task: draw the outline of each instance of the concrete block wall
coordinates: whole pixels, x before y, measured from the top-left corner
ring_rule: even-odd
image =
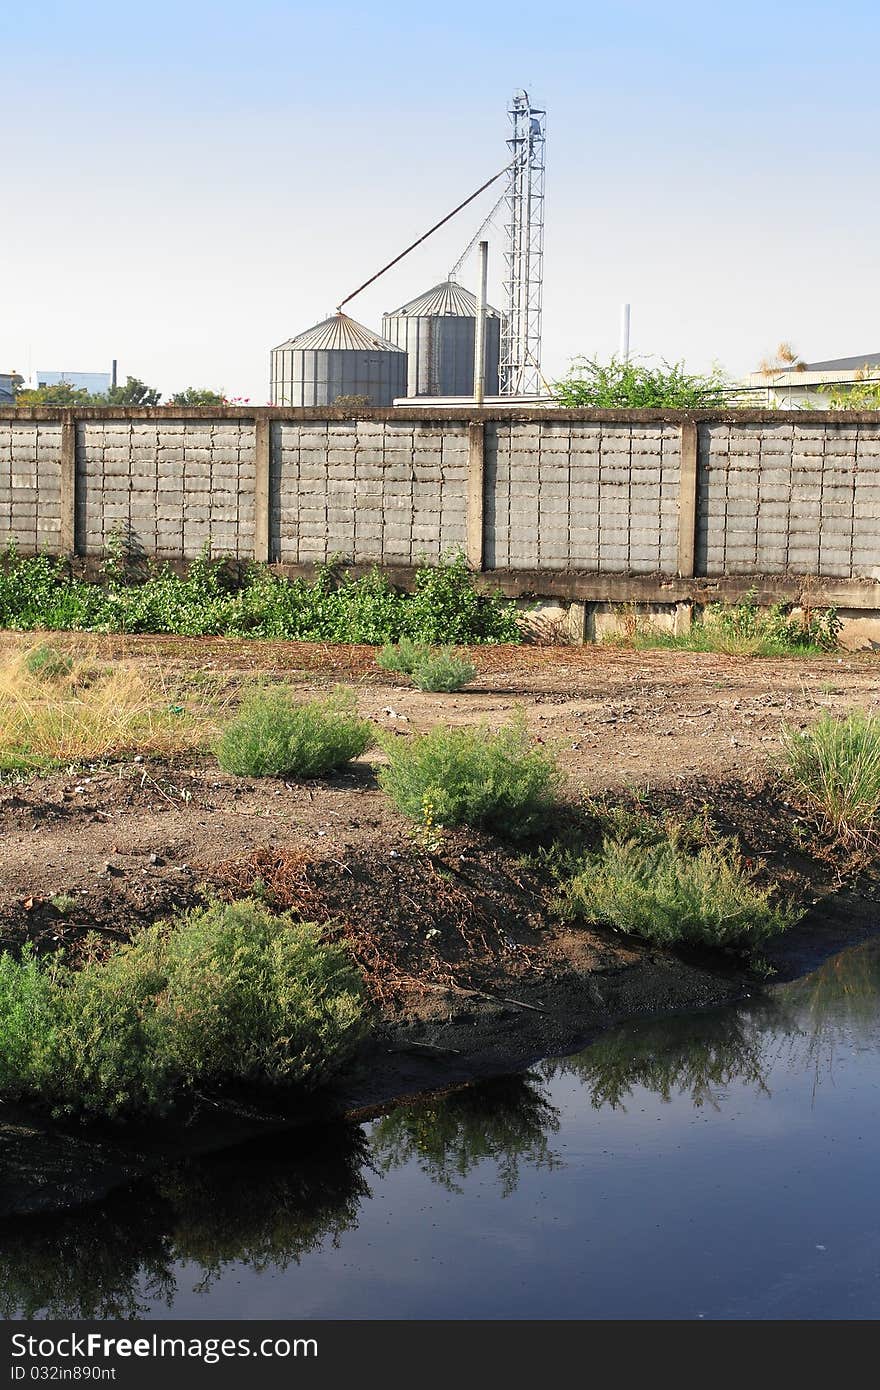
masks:
[[[76,423],[76,542],[80,554],[99,556],[105,554],[112,529],[121,527],[134,551],[161,558],[195,558],[209,540],[214,555],[247,558],[254,554],[254,424],[252,420],[185,420],[169,419],[88,419]]]
[[[423,558],[436,562],[443,552],[465,546],[468,460],[468,429],[466,424],[443,425],[408,421],[343,420],[272,423],[270,461],[270,556],[284,563],[322,562],[339,555],[351,561],[410,565]]]
[[[594,601],[627,601],[636,591],[666,600],[672,583],[677,602],[718,581],[801,575],[857,586],[880,580],[880,413],[734,412],[626,412],[412,407],[368,410],[353,420],[342,410],[220,408],[198,410],[0,409],[0,545],[11,536],[22,549],[102,557],[115,527],[142,553],[175,560],[192,560],[209,540],[215,555],[307,566],[340,555],[353,562],[405,568],[462,547],[474,568],[492,571],[514,590]],[[853,606],[874,599],[859,592]]]
[[[489,422],[486,431],[485,563],[487,568],[556,569],[640,573],[675,572],[677,559],[677,526],[681,455],[680,429],[674,425],[560,423],[559,421]]]
[[[709,576],[761,573],[815,574],[833,578],[880,578],[880,424],[854,423],[831,416],[822,424],[768,423],[756,425],[703,422],[700,427],[697,521],[697,572]]]
[[[61,516],[61,451],[62,427],[59,421],[19,421],[0,418],[0,524],[5,542],[12,541],[24,551],[57,551],[60,546]]]

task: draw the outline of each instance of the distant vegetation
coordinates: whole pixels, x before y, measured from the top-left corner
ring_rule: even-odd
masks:
[[[640,409],[686,409],[720,407],[726,405],[728,384],[720,372],[714,371],[707,376],[686,372],[683,362],[654,367],[612,356],[606,364],[595,359],[579,358],[574,361],[567,377],[553,384],[552,391],[559,405],[573,408]]]
[[[97,393],[76,387],[66,381],[31,389],[22,387],[16,392],[15,401],[16,406],[111,406],[150,407],[160,405],[162,397],[161,390],[147,385],[136,377],[128,376],[124,385],[111,386],[106,392]],[[222,392],[206,388],[189,387],[171,395],[164,404],[171,406],[193,407],[219,405],[233,403]]]
[[[62,1113],[82,1113],[113,1118],[164,1113],[195,1093],[237,1083],[312,1088],[329,1077],[351,1054],[362,1032],[361,981],[343,946],[323,941],[319,928],[288,915],[275,918],[259,903],[244,901],[197,910],[171,924],[144,929],[133,943],[75,972],[56,960],[40,961],[26,950],[21,959],[0,955],[0,1097],[37,1100]]]
[[[51,405],[69,407],[94,405],[103,406],[111,405],[137,407],[159,405],[162,391],[148,386],[137,378],[128,376],[125,385],[110,387],[106,393],[92,393],[84,388],[78,388],[65,381],[32,389],[22,389],[17,392],[14,403],[18,406]]]
[[[377,569],[356,580],[330,566],[319,568],[314,582],[284,579],[264,566],[250,565],[236,578],[204,554],[192,563],[185,578],[174,573],[169,566],[151,565],[143,578],[115,544],[105,566],[105,583],[96,585],[73,576],[67,561],[44,556],[22,557],[11,547],[0,560],[0,627],[29,630],[174,633],[184,635],[214,634],[244,637],[383,644],[408,636],[421,643],[521,642],[516,605],[496,592],[479,592],[462,554],[418,569],[412,595],[394,588]]]

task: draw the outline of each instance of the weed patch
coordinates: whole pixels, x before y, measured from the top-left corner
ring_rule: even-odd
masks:
[[[222,735],[217,746],[217,758],[223,770],[239,776],[275,776],[316,777],[331,772],[365,751],[373,741],[373,729],[369,722],[357,717],[354,695],[340,686],[328,699],[299,703],[285,690],[260,691],[251,696]]]
[[[822,655],[837,649],[841,623],[836,609],[804,609],[794,616],[788,606],[779,603],[765,610],[758,606],[756,591],[752,590],[737,604],[714,603],[706,606],[701,619],[696,620],[688,632],[678,635],[662,632],[632,610],[625,616],[625,632],[604,639],[611,645],[633,646],[637,649],[663,648],[673,650],[755,656]]]
[[[381,644],[405,637],[425,643],[521,642],[516,606],[496,592],[479,592],[463,555],[458,554],[434,567],[419,566],[412,595],[394,588],[378,569],[354,579],[333,565],[320,567],[313,582],[285,579],[265,566],[250,564],[235,574],[211,560],[207,552],[192,563],[186,576],[176,575],[168,565],[130,565],[116,542],[105,567],[105,583],[90,583],[74,576],[65,560],[43,556],[22,557],[11,547],[0,560],[0,628],[231,636],[273,639]]]
[[[72,763],[98,761],[136,751],[166,756],[202,744],[204,731],[180,706],[171,705],[159,679],[152,683],[137,671],[124,666],[101,666],[85,658],[58,663],[51,677],[47,676],[47,661],[33,663],[34,653],[13,655],[0,665],[0,771],[33,771]]]
[[[873,831],[880,811],[880,716],[856,711],[840,719],[824,713],[813,727],[805,731],[788,726],[783,730],[783,743],[788,775],[803,800],[835,836],[843,839],[869,835]]]
[[[379,781],[399,810],[414,821],[422,822],[426,802],[430,805],[433,823],[445,826],[465,824],[485,827],[515,838],[533,833],[542,826],[554,807],[560,776],[554,757],[544,748],[530,741],[523,718],[493,734],[484,729],[448,729],[441,727],[405,740],[386,740],[384,744],[390,763],[379,771]]]
[[[343,946],[322,941],[319,928],[290,916],[274,917],[260,904],[247,901],[199,909],[170,926],[154,926],[103,962],[93,961],[77,972],[56,961],[42,962],[27,954],[18,962],[6,953],[0,959],[0,1092],[4,1097],[40,1100],[59,1112],[93,1114],[112,1118],[163,1113],[198,1090],[238,1083],[313,1087],[328,1077],[350,1055],[360,1035],[362,1014],[360,978]]]

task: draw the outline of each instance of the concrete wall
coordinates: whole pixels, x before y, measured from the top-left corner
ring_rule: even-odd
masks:
[[[799,598],[809,576],[812,594],[857,610],[880,607],[880,412],[851,413],[574,411],[493,407],[480,411],[421,406],[363,411],[353,420],[342,410],[212,408],[198,410],[0,409],[0,544],[10,536],[20,548],[101,557],[112,529],[120,527],[139,552],[177,560],[194,558],[209,539],[216,555],[305,566],[340,555],[353,563],[408,567],[463,546],[474,569],[488,570],[511,594],[539,593],[583,601],[676,603],[742,591],[758,576],[769,596]]]
[[[58,552],[61,548],[61,456],[62,426],[59,420],[20,420],[14,412],[11,418],[0,418],[0,534],[5,542],[13,541],[22,552],[41,551]]]
[[[324,561],[337,554],[350,561],[413,565],[421,554],[435,562],[443,551],[465,547],[468,468],[468,424],[454,423],[445,428],[413,421],[341,420],[273,423],[271,427],[271,502],[270,553],[272,560],[296,564]]]
[[[255,427],[253,419],[118,419],[108,416],[75,421],[75,486],[76,550],[83,555],[103,555],[110,531],[121,527],[137,550],[163,558],[193,558],[209,540],[215,555],[242,558],[253,556],[255,523]]]
[[[681,456],[680,429],[674,425],[605,424],[571,423],[539,418],[526,422],[489,422],[486,432],[485,566],[489,568],[576,570],[623,573],[675,573],[677,564],[677,527]]]

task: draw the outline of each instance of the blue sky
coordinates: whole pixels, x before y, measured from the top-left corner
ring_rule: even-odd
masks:
[[[875,230],[880,222],[876,81],[880,10],[868,3],[706,3],[517,4],[374,5],[155,0],[150,6],[45,1],[2,9],[0,115],[12,152],[0,215],[0,368],[100,368],[117,356],[121,369],[170,390],[194,383],[265,401],[270,347],[309,325],[506,161],[507,100],[523,85],[548,109],[544,367],[551,378],[578,352],[607,356],[617,345],[620,303],[632,301],[633,350],[704,368],[716,359],[735,375],[749,370],[784,337],[808,360],[880,350]],[[495,200],[492,191],[349,307],[355,318],[379,328],[381,314],[443,278]],[[502,234],[492,232],[491,298],[500,301]]]

